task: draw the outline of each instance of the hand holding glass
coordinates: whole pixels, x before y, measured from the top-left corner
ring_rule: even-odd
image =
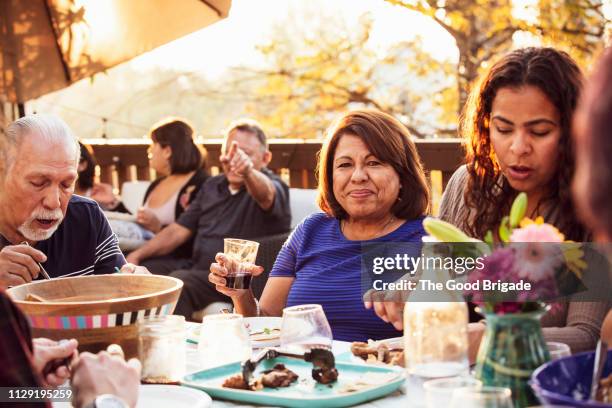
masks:
[[[259,243],[254,241],[230,238],[224,238],[224,253],[230,260],[229,264],[225,265],[229,273],[225,277],[227,287],[235,289],[249,289],[252,276],[246,264],[255,264]]]

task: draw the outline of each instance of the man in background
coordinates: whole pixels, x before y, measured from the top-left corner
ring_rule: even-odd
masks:
[[[234,124],[227,133],[222,149],[221,163],[225,173],[208,179],[203,185],[198,195],[176,222],[168,226],[143,246],[128,255],[128,262],[145,265],[152,273],[167,274],[183,280],[184,286],[175,313],[190,318],[193,312],[202,309],[212,302],[221,301],[229,302],[230,298],[219,293],[208,280],[210,266],[218,252],[223,252],[223,238],[252,239],[287,232],[290,228],[289,188],[278,176],[266,168],[272,156],[268,148],[265,134],[257,124],[247,121]],[[162,257],[195,235],[193,258],[189,261],[179,261]]]

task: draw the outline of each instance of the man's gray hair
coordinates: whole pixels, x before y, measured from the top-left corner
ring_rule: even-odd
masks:
[[[261,145],[263,150],[268,150],[267,138],[260,124],[256,121],[251,119],[245,118],[241,118],[231,123],[227,131],[223,143],[222,150],[224,153],[227,147],[226,145],[228,137],[236,130],[253,134],[257,138]]]
[[[29,135],[36,134],[50,141],[55,141],[63,139],[70,143],[74,143],[75,148],[76,164],[78,164],[80,148],[77,139],[67,124],[58,116],[51,114],[32,114],[21,118],[10,124],[3,133],[0,133],[0,174],[5,174],[12,165],[16,155],[15,153],[18,149],[25,136]]]

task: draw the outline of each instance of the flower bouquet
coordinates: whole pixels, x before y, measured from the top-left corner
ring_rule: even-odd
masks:
[[[583,288],[580,278],[586,264],[580,244],[567,241],[559,230],[539,217],[534,220],[525,217],[527,198],[526,193],[520,193],[514,201],[509,215],[502,218],[496,234],[489,230],[483,241],[475,240],[452,225],[440,220],[428,217],[424,222],[424,229],[436,240],[448,243],[453,257],[463,256],[480,257],[480,267],[471,270],[466,278],[471,289],[464,293],[466,299],[477,304],[485,316],[486,330],[477,356],[476,375],[486,385],[510,387],[513,392],[513,398],[517,407],[527,406],[537,402],[528,385],[528,381],[533,370],[550,359],[540,326],[540,317],[551,307],[555,307],[557,299],[575,292]],[[485,285],[478,284],[486,281],[493,290],[484,290]]]

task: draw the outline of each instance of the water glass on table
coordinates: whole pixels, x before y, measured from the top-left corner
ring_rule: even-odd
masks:
[[[139,321],[137,326],[139,335],[138,353],[142,366],[141,382],[146,383],[169,384],[178,384],[185,374],[186,356],[186,340],[185,320],[183,316],[174,315],[148,317]]]
[[[547,342],[546,344],[550,354],[551,360],[559,359],[565,357],[571,356],[571,349],[567,344],[558,342]]]
[[[455,390],[463,388],[478,388],[482,386],[481,381],[468,377],[461,377],[456,377],[442,378],[426,381],[423,386],[425,391],[425,397],[427,408],[432,408],[447,407],[451,401]]]
[[[231,260],[230,265],[226,265],[229,274],[225,276],[227,287],[237,289],[249,289],[252,277],[251,273],[246,266],[249,264],[255,264],[259,245],[258,242],[240,239],[230,238],[224,238],[224,253]]]
[[[283,312],[280,337],[281,347],[285,350],[296,353],[303,353],[313,348],[322,348],[331,349],[332,343],[332,334],[330,326],[321,305],[315,304],[301,305],[284,308]]]
[[[462,388],[454,391],[450,407],[453,408],[463,408],[467,407],[474,408],[513,408],[510,389],[501,387],[480,387],[478,388]]]
[[[239,361],[243,361],[251,358],[252,350],[248,333],[242,315],[230,313],[208,315],[204,316],[200,334],[200,339],[198,345],[198,352],[203,368],[208,368]]]

